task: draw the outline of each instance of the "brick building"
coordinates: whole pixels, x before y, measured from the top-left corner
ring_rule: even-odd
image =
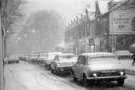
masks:
[[[131,44],[135,42],[135,27],[134,29],[135,23],[134,25],[135,19],[135,1],[133,0],[125,0],[127,1],[117,2],[110,2],[109,5],[109,11],[103,14],[100,13],[99,8],[97,2],[96,3],[95,19],[91,20],[87,17],[87,14],[86,14],[84,19],[82,21],[82,19],[76,22],[77,21],[70,23],[72,24],[68,26],[66,32],[65,31],[65,36],[66,40],[64,41],[67,43],[71,43],[72,41],[72,46],[77,53],[87,52],[96,51],[109,51],[111,52],[117,50],[127,50]]]

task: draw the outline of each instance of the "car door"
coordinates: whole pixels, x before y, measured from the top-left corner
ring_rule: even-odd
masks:
[[[56,65],[56,63],[58,60],[58,56],[55,56],[51,63],[52,64],[50,64],[52,69],[55,69]]]
[[[83,75],[85,69],[84,69],[86,61],[85,56],[81,56],[81,58],[79,68],[79,78],[82,79],[82,75]]]
[[[77,63],[73,66],[73,70],[74,70],[75,77],[79,78],[79,71],[80,73],[79,69],[80,63],[80,57],[81,59],[80,55],[77,60]]]

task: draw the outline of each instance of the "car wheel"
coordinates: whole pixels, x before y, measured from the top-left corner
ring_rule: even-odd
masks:
[[[53,69],[51,69],[53,74],[57,74],[57,70],[56,67]]]
[[[47,65],[45,63],[45,67],[47,70]]]
[[[117,81],[119,86],[123,86],[124,84],[124,79],[120,79]]]
[[[51,68],[51,71],[54,75],[54,68]]]
[[[48,68],[49,71],[51,69],[51,65],[49,63]]]
[[[55,74],[57,74],[57,71],[55,66],[54,73]]]
[[[83,86],[87,86],[88,85],[88,81],[85,74],[83,76],[82,84]]]
[[[49,70],[48,65],[46,65],[46,69]]]
[[[74,75],[73,79],[76,83],[77,81],[77,79]]]
[[[54,70],[52,69],[51,68],[51,73],[55,74],[54,73]]]
[[[75,76],[75,74],[72,70],[72,75],[73,81],[75,81],[76,83],[77,79]]]

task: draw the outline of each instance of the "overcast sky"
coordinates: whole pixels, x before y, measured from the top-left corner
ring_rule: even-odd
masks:
[[[94,8],[94,1],[96,0],[27,0],[28,2],[27,9],[26,11],[28,15],[33,12],[36,12],[38,10],[44,10],[42,9],[49,10],[54,10],[60,14],[64,19],[66,22],[67,23],[76,16],[78,16],[82,13],[83,13],[85,7],[86,9],[86,6],[90,6],[90,7],[93,12]],[[107,6],[106,2],[109,0],[98,0],[100,1],[99,3],[101,8],[100,8],[103,13],[107,11]],[[90,5],[87,5],[88,4]]]

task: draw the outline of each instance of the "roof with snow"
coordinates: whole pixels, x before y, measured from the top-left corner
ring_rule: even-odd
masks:
[[[115,56],[115,54],[108,52],[93,52],[91,53],[84,53],[80,55],[84,56],[95,57],[108,56]]]

